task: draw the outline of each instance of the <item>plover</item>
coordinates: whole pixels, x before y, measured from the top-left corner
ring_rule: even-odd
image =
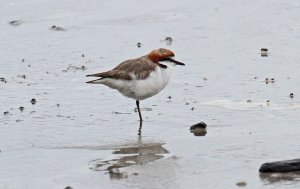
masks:
[[[113,69],[109,71],[88,75],[88,77],[100,77],[94,80],[86,82],[92,84],[102,84],[107,86],[118,91],[125,96],[136,100],[136,104],[139,115],[140,121],[139,135],[141,133],[142,121],[143,121],[139,104],[140,101],[153,96],[157,94],[168,84],[170,77],[171,69],[169,68],[178,65],[186,65],[183,63],[173,59],[175,55],[171,50],[160,48],[152,51],[148,54],[135,59],[126,60]]]

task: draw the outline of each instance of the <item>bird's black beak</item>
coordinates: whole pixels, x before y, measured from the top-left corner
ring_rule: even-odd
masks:
[[[165,58],[165,60],[175,63],[176,65],[180,65],[185,66],[185,64],[176,60],[175,60],[171,58]]]

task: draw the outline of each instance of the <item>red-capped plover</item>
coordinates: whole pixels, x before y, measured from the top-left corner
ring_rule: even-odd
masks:
[[[102,84],[117,90],[122,94],[127,97],[132,98],[136,100],[136,105],[138,110],[140,121],[140,125],[139,134],[141,133],[142,121],[143,121],[139,105],[139,101],[148,98],[157,94],[168,84],[170,77],[170,67],[177,65],[185,65],[184,63],[177,61],[173,59],[175,55],[171,50],[161,48],[152,51],[148,54],[144,56],[134,59],[127,60],[121,63],[116,67],[109,71],[88,75],[88,77],[99,77],[99,78],[86,83],[95,84]]]

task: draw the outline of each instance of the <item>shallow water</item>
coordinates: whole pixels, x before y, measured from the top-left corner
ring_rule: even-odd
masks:
[[[299,63],[300,2],[290,0],[246,1],[183,1],[179,2],[141,1],[42,1],[32,0],[24,2],[3,0],[0,7],[1,26],[0,39],[0,78],[4,78],[6,82],[0,80],[1,105],[0,110],[0,188],[64,188],[68,186],[75,188],[234,188],[238,182],[246,182],[246,188],[300,188],[298,175],[268,176],[261,176],[258,171],[260,164],[271,161],[299,158],[299,147],[300,79]],[[145,119],[141,137],[137,136],[139,124],[138,115],[134,110],[135,102],[104,86],[87,85],[85,75],[112,68],[123,60],[140,56],[157,47],[171,48],[176,54],[176,58],[185,63],[186,67],[175,67],[171,83],[159,94],[140,103],[147,111],[142,112]],[[190,131],[190,126],[203,120],[208,126],[206,135],[195,137]],[[164,151],[135,151],[131,154],[113,152],[119,149],[142,148],[154,144]],[[121,164],[125,165],[110,174],[106,167]],[[260,48],[269,48],[268,57],[261,57]],[[168,36],[173,38],[171,45],[163,40]],[[266,84],[265,78],[275,78],[275,82]],[[58,31],[50,28],[55,25],[64,29]],[[94,169],[105,162],[105,168]],[[122,179],[110,179],[112,174]],[[9,24],[14,20],[18,20],[17,25]],[[36,105],[30,102],[32,98],[36,99]],[[294,92],[294,99],[288,96]],[[137,47],[139,41],[142,47]]]

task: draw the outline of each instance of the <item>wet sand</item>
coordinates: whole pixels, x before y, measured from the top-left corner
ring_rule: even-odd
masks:
[[[13,2],[5,0],[0,5],[1,28],[0,37],[0,93],[1,97],[0,116],[0,188],[65,188],[69,186],[73,188],[171,188],[300,188],[299,174],[277,175],[261,175],[258,171],[261,164],[267,162],[299,158],[300,73],[299,69],[300,27],[300,3],[292,0],[242,1],[183,1],[179,2],[143,1],[42,1],[32,0],[24,2],[19,0]],[[134,111],[135,102],[104,86],[88,85],[85,75],[110,69],[125,59],[138,57],[160,47],[173,49],[178,60],[186,63],[186,67],[175,67],[171,82],[160,94],[141,102],[144,120],[141,138],[137,134],[139,125],[138,114]],[[205,121],[207,127],[205,136],[196,136],[190,132],[190,126]],[[261,48],[268,48],[267,56],[261,54]],[[171,42],[165,38],[172,37]]]

